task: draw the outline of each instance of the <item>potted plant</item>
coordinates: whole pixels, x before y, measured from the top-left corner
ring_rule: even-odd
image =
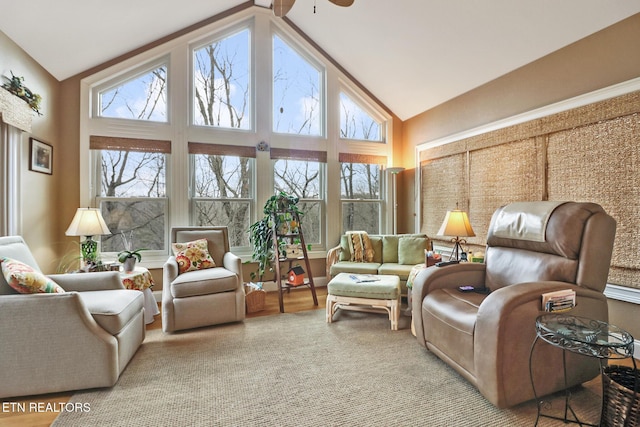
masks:
[[[292,224],[292,213],[303,215],[297,206],[299,198],[283,192],[279,192],[268,199],[264,206],[263,211],[264,217],[250,226],[249,231],[249,240],[253,248],[252,261],[257,263],[257,272],[251,272],[251,279],[254,280],[257,276],[261,281],[266,271],[272,271],[272,261],[274,254],[274,250],[273,229],[275,220],[275,228],[279,230],[279,234],[287,234],[282,232],[285,228],[283,223],[287,222],[287,230],[297,229],[298,224]],[[280,244],[284,246],[284,240]]]
[[[125,272],[129,272],[134,270],[136,261],[140,262],[142,257],[140,252],[146,250],[142,248],[140,249],[132,249],[133,236],[132,233],[134,232],[130,232],[128,239],[122,231],[121,234],[125,250],[118,253],[118,261],[123,264],[123,268]]]

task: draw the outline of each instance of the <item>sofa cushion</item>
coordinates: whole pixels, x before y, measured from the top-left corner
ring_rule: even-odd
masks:
[[[180,274],[191,271],[206,269],[215,267],[216,265],[208,250],[208,243],[207,239],[198,239],[198,240],[182,243],[172,243],[172,249],[179,266],[179,270]]]
[[[349,240],[346,234],[343,234],[340,239],[340,245],[339,261],[349,261],[351,258],[351,254],[349,248],[348,240]]]
[[[112,335],[116,335],[144,308],[144,300],[142,292],[134,290],[120,289],[116,290],[90,291],[78,292],[79,296],[94,319],[100,326]]]
[[[398,248],[399,236],[395,235],[382,235],[382,263],[398,263]]]
[[[171,292],[174,298],[180,298],[212,294],[236,290],[238,286],[238,276],[234,273],[224,268],[218,267],[209,269],[193,271],[181,274],[171,283]]]
[[[6,257],[1,257],[0,262],[3,275],[7,283],[15,290],[20,293],[63,293],[66,291],[52,280],[30,266],[20,261]]]
[[[423,250],[427,249],[428,239],[426,236],[412,235],[406,235],[400,237],[398,244],[398,261],[400,264],[413,265],[424,263],[425,255]]]
[[[406,265],[395,263],[382,263],[378,269],[378,273],[384,275],[395,275],[399,277],[401,281],[406,281],[414,265]]]
[[[345,261],[342,261],[335,264],[330,267],[330,272],[331,276],[335,276],[340,273],[372,274],[377,274],[380,263],[365,263]]]

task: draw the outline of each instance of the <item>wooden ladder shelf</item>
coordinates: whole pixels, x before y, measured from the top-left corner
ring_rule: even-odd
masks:
[[[284,314],[284,307],[283,294],[290,291],[293,288],[297,288],[303,286],[310,288],[315,306],[319,305],[311,271],[311,267],[298,212],[290,210],[275,212],[272,218],[274,247],[275,269],[275,277],[278,287],[280,312]],[[302,283],[293,283],[289,281],[288,275],[291,269],[304,260],[306,277]],[[283,249],[281,245],[285,246],[288,244],[291,248],[299,246],[299,252],[292,254]],[[283,264],[288,266],[287,270],[283,271],[282,266]]]

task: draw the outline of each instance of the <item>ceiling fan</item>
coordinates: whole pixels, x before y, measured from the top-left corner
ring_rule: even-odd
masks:
[[[273,0],[272,4],[274,15],[278,17],[284,17],[290,10],[293,6],[296,0]],[[346,7],[351,6],[354,2],[354,0],[327,0],[336,5]],[[314,10],[315,12],[315,5]]]

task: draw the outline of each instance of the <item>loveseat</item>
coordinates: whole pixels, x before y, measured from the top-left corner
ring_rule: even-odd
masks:
[[[405,296],[407,292],[406,282],[411,271],[414,266],[425,262],[424,249],[432,249],[432,243],[426,234],[375,235],[368,235],[373,251],[373,258],[369,261],[356,261],[352,255],[349,242],[350,233],[341,236],[339,245],[329,250],[327,254],[326,273],[329,279],[340,273],[367,274],[396,275],[400,278],[401,292]]]
[[[562,350],[539,340],[532,354],[531,350],[536,334],[535,323],[538,316],[545,314],[541,294],[568,289],[576,292],[576,305],[565,314],[604,321],[608,319],[607,299],[603,293],[607,280],[617,222],[595,203],[518,202],[499,208],[493,215],[488,232],[485,263],[463,263],[441,267],[432,267],[422,270],[413,281],[412,296],[412,311],[417,341],[447,363],[477,388],[490,402],[499,407],[509,407],[534,398],[530,375],[530,367],[535,384],[535,394],[539,397],[565,388],[565,375]],[[598,359],[566,351],[566,386],[571,387],[593,379],[599,372]],[[485,289],[482,293],[458,291],[462,284]]]
[[[48,276],[54,283],[47,281],[47,290],[56,285],[62,288],[53,293],[19,293],[0,275],[0,398],[49,393],[91,388],[113,386],[145,338],[143,294],[139,291],[125,289],[117,272],[98,272],[94,273],[62,274]],[[27,269],[36,271],[29,278],[42,276],[37,264],[25,242],[20,236],[0,236],[0,261],[5,270],[11,262],[23,271]],[[12,279],[14,287],[21,281]]]

